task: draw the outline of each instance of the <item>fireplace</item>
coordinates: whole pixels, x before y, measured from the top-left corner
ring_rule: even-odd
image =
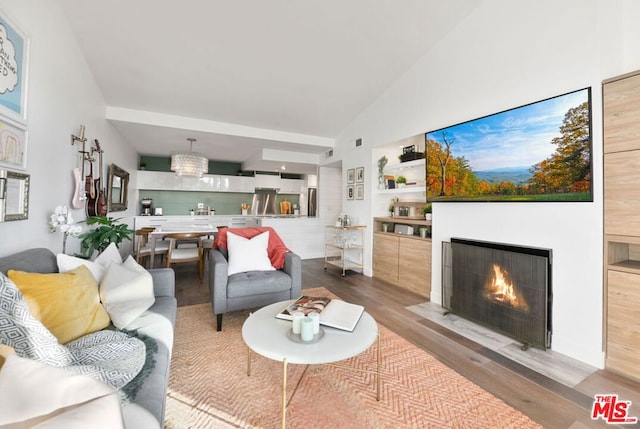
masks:
[[[552,251],[548,249],[525,247],[507,244],[451,238],[451,280],[450,289],[443,295],[445,306],[451,312],[521,341],[525,347],[532,346],[547,349],[551,344],[551,306],[552,302],[551,283]]]

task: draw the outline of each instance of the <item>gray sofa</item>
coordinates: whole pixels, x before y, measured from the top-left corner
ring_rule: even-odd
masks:
[[[280,301],[300,298],[302,278],[301,256],[291,252],[286,252],[284,268],[280,270],[270,271],[252,271],[233,274],[228,277],[228,269],[227,250],[215,249],[210,251],[209,264],[209,282],[212,310],[217,318],[217,331],[221,331],[223,314],[227,312],[250,309],[260,307]]]
[[[154,355],[155,365],[139,389],[134,401],[123,405],[122,410],[126,427],[130,429],[145,428],[163,428],[165,407],[177,304],[175,296],[175,278],[173,270],[165,268],[150,270],[154,284],[155,303],[139,317],[127,326],[127,330],[135,330],[156,340],[159,349]],[[0,258],[0,271],[6,274],[9,269],[31,272],[44,273],[53,273],[58,272],[56,257],[49,249],[37,248],[23,251],[15,254]]]

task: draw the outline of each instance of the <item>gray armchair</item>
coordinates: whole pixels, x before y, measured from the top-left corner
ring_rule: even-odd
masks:
[[[217,318],[217,331],[221,331],[223,314],[227,312],[256,308],[280,301],[298,298],[301,294],[301,259],[298,255],[291,252],[286,253],[284,268],[280,270],[270,271],[252,271],[233,274],[228,276],[227,250],[215,249],[210,251],[209,264],[209,284],[212,302],[212,309]]]

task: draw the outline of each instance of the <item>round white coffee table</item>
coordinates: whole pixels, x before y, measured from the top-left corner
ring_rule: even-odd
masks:
[[[295,342],[288,338],[287,333],[291,328],[292,322],[275,318],[277,314],[293,302],[293,300],[280,302],[264,307],[249,316],[243,325],[242,330],[243,339],[249,348],[248,366],[247,371],[250,376],[251,352],[252,351],[270,359],[283,362],[282,407],[282,428],[286,427],[286,390],[287,364],[326,364],[341,361],[358,355],[368,349],[377,341],[376,399],[380,401],[380,363],[381,357],[380,338],[377,324],[371,315],[364,311],[353,332],[349,332],[323,326],[324,336],[316,342],[307,344]]]

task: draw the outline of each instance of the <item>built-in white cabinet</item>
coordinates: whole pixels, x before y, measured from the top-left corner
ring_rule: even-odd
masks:
[[[253,193],[256,186],[256,182],[254,177],[240,176],[213,175],[205,175],[201,178],[193,177],[177,176],[171,172],[164,172],[140,170],[137,173],[137,188],[143,190],[167,190],[190,191],[219,192],[230,192]]]
[[[305,181],[300,179],[280,179],[280,188],[279,193],[284,194],[282,193],[291,194],[299,194],[305,192]]]

